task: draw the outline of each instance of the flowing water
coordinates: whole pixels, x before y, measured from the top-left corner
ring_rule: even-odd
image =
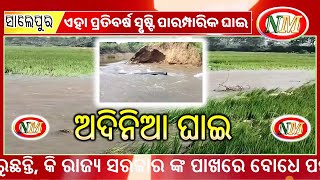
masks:
[[[27,76],[5,75],[5,100],[4,141],[5,146],[4,148],[5,154],[97,154],[116,146],[122,147],[127,144],[131,146],[130,141],[121,141],[117,133],[113,141],[109,141],[98,135],[96,141],[87,141],[83,142],[76,139],[72,131],[75,127],[73,120],[74,115],[78,113],[95,113],[97,109],[93,100],[94,94],[93,82],[94,80],[93,76],[73,77],[41,77]],[[217,91],[219,84],[224,82],[227,86],[241,85],[245,87],[250,87],[248,91],[258,88],[264,88],[271,89],[275,88],[286,89],[292,87],[298,87],[311,80],[315,79],[315,71],[292,70],[290,71],[210,71],[208,74],[208,95],[212,98],[220,98],[235,92]],[[49,122],[50,130],[46,137],[36,141],[27,141],[16,138],[11,130],[12,121],[17,117],[25,114],[34,114],[43,116]],[[176,69],[176,74],[181,76],[174,76],[168,81],[161,82],[159,79],[164,78],[159,76],[121,75],[124,80],[126,76],[131,80],[136,79],[159,78],[156,84],[160,86],[171,83],[172,87],[164,87],[178,91],[173,83],[179,81],[177,77],[181,80],[188,81],[186,76],[190,76],[191,82],[196,81],[196,77],[191,76],[196,72],[185,67],[155,65],[155,70],[166,69],[170,76]],[[105,68],[101,73],[108,72],[114,79],[113,84],[117,84],[118,80],[113,73],[118,65],[119,68],[121,63],[108,66],[101,67]],[[141,66],[131,66],[143,70],[151,67],[145,65]],[[160,110],[151,106],[149,111],[154,113]],[[69,133],[60,132],[64,129],[71,130]],[[124,68],[122,70],[126,72],[129,70]],[[136,108],[135,106],[122,108]],[[190,83],[192,87],[197,87]],[[131,82],[123,81],[129,84]],[[107,108],[116,108],[109,106]],[[118,95],[114,92],[114,96]],[[121,66],[126,68],[126,65]],[[138,138],[137,141],[142,140]]]
[[[202,73],[202,67],[197,67],[176,65],[152,64],[127,64],[126,61],[122,61],[114,63],[104,64],[100,66],[100,102],[202,102],[202,78],[200,74]],[[154,75],[150,74],[150,72],[157,72],[166,73],[167,75],[162,74]]]

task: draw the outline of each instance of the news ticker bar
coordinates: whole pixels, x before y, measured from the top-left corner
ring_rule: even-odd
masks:
[[[75,177],[71,174],[76,174],[91,177],[95,174],[95,176],[119,178],[132,174],[140,174],[145,175],[158,179],[164,179],[172,177],[176,177],[188,179],[188,177],[197,178],[212,179],[227,178],[225,177],[233,178],[246,176],[249,177],[269,177],[280,178],[284,176],[294,175],[297,177],[306,175],[314,177],[318,176],[320,161],[316,159],[304,157],[298,158],[273,156],[275,157],[247,157],[243,158],[234,156],[230,156],[225,158],[219,157],[212,155],[205,155],[201,156],[197,155],[182,156],[156,155],[132,155],[114,156],[116,155],[100,156],[68,157],[46,155],[48,156],[21,156],[10,159],[0,159],[0,177],[16,177],[20,175],[24,177],[29,177],[34,175],[45,176],[55,178],[61,174],[65,174],[64,177]]]

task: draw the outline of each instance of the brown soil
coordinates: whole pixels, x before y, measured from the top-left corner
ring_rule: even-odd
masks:
[[[135,53],[108,53],[106,54],[100,54],[100,64],[104,64],[118,62],[118,61],[130,59],[134,54]]]
[[[202,59],[201,50],[200,50],[196,47],[190,43],[186,42],[174,42],[172,43],[163,43],[154,45],[150,45],[142,47],[130,60],[130,63],[154,63],[175,64],[192,65],[197,66],[201,66],[202,64]]]

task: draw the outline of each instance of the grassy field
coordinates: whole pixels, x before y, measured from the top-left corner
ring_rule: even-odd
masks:
[[[93,50],[89,49],[82,48],[60,47],[43,47],[17,46],[13,47],[5,47],[5,73],[10,74],[38,75],[53,76],[75,76],[80,75],[89,74],[93,72]]]
[[[190,109],[178,110],[169,112],[170,123],[174,124],[182,114],[205,114],[208,116],[215,114],[225,114],[230,118],[232,127],[231,132],[233,139],[220,141],[198,141],[194,143],[189,143],[187,147],[177,135],[173,134],[168,141],[148,143],[141,144],[135,148],[131,147],[126,148],[119,152],[119,149],[115,149],[108,152],[126,153],[153,154],[244,154],[290,154],[294,153],[301,154],[306,154],[315,153],[315,84],[308,84],[297,89],[280,92],[276,90],[257,90],[231,97],[231,96],[221,100],[210,100],[205,107],[194,109]],[[303,141],[287,143],[278,140],[270,133],[270,126],[273,119],[284,114],[298,114],[308,119],[312,127],[311,134]]]
[[[242,70],[273,69],[313,69],[316,67],[315,60],[315,54],[307,54],[285,53],[276,53],[272,52],[268,53],[260,52],[238,52],[226,51],[222,52],[218,51],[208,52],[208,63],[209,69],[214,70],[230,70],[235,69]]]

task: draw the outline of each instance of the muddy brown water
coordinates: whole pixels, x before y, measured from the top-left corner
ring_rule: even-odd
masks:
[[[198,74],[202,73],[202,68],[198,67],[175,65],[153,64],[126,64],[127,60],[118,62],[106,64],[100,66],[100,102],[106,103],[111,102],[186,102],[202,102],[202,78]],[[152,75],[147,73],[156,72],[166,73],[167,75],[162,74]]]
[[[313,82],[316,78],[316,71],[308,70],[253,70],[234,70],[230,71],[208,71],[208,85],[209,93],[208,95],[212,98],[219,98],[223,97],[227,95],[233,95],[239,92],[227,91],[223,91],[227,89],[226,88],[218,84],[222,84],[228,87],[237,89],[236,85],[239,86],[245,91],[249,91],[255,89],[268,89],[266,90],[275,89],[286,90],[286,89],[299,87],[309,82]]]
[[[5,82],[5,142],[5,154],[98,154],[117,146],[129,145],[133,142],[124,142],[119,140],[119,136],[117,134],[114,141],[109,141],[97,135],[97,140],[82,142],[77,140],[72,133],[59,132],[63,129],[73,130],[75,127],[73,120],[74,115],[78,113],[94,113],[97,109],[94,104],[93,97],[93,76],[89,76],[64,78],[42,77],[33,77],[10,75],[5,75]],[[215,98],[219,98],[236,92],[229,92],[219,91],[219,83],[224,82],[228,76],[229,78],[225,85],[249,85],[250,89],[261,88],[271,89],[276,88],[287,89],[293,87],[298,87],[311,80],[315,80],[315,71],[305,71],[296,70],[292,71],[210,71],[208,74],[208,92],[209,96]],[[46,118],[50,125],[50,132],[42,139],[35,141],[27,141],[19,139],[12,134],[11,127],[12,121],[18,116],[24,114],[35,114],[40,115]],[[160,110],[151,108],[148,108],[150,112],[158,111]]]

